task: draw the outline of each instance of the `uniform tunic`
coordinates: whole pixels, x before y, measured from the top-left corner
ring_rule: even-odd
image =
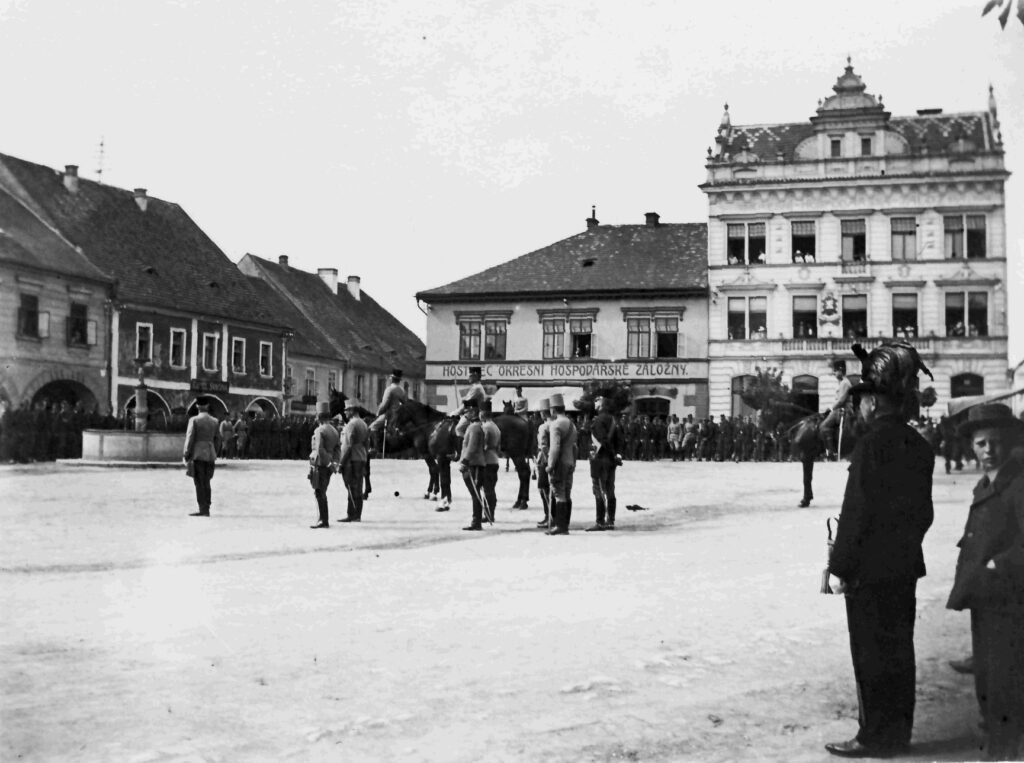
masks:
[[[343,481],[347,488],[348,495],[347,506],[347,514],[349,518],[360,519],[363,507],[363,483],[367,460],[367,445],[369,438],[369,427],[359,416],[354,416],[346,424],[342,433],[339,459]]]
[[[191,461],[193,465],[193,478],[199,512],[208,515],[212,502],[211,481],[220,444],[219,424],[216,418],[206,412],[201,412],[188,421],[183,454],[185,462]]]
[[[318,507],[319,521],[323,524],[328,524],[328,504],[326,494],[333,472],[333,464],[340,462],[340,435],[332,424],[326,421],[320,423],[314,431],[311,440],[310,465],[315,470],[314,477],[311,481]]]

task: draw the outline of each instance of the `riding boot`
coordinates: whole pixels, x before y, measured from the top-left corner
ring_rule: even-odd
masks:
[[[550,535],[563,535],[569,533],[568,528],[569,524],[567,502],[555,501],[552,508],[552,528],[546,532]]]
[[[606,530],[614,530],[615,526],[615,517],[617,500],[614,498],[609,498],[608,502],[607,511]]]

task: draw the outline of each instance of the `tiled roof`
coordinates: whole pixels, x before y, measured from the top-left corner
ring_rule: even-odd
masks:
[[[911,153],[921,153],[922,147],[926,147],[929,153],[946,153],[951,151],[960,138],[972,144],[975,150],[984,151],[990,150],[994,140],[989,114],[982,112],[958,114],[941,114],[894,118],[889,121],[889,126],[907,140]]]
[[[656,226],[640,225],[601,225],[452,283],[418,293],[417,298],[428,302],[460,297],[536,294],[603,293],[649,291],[705,291],[707,287],[707,225],[703,223],[660,224]]]
[[[249,276],[249,281],[261,303],[274,318],[276,322],[291,328],[293,335],[288,344],[288,353],[335,360],[338,354],[329,340],[316,325],[309,321],[294,304],[275,290],[271,284],[257,277]]]
[[[725,145],[724,150],[733,156],[747,150],[763,161],[776,161],[780,152],[784,161],[792,161],[795,157],[795,149],[804,140],[814,134],[814,126],[809,122],[800,123],[739,126],[733,128],[730,142]]]
[[[996,142],[989,113],[981,112],[957,114],[928,114],[905,117],[893,117],[886,123],[888,128],[908,141],[910,155],[920,154],[924,148],[930,154],[943,154],[959,150],[957,143],[960,138],[971,145],[966,150],[989,151]],[[784,161],[794,161],[796,147],[805,139],[815,134],[815,126],[811,122],[733,126],[727,142],[722,143],[722,149],[733,160],[746,149],[761,161],[777,161],[780,152]]]
[[[334,294],[319,275],[247,254],[238,265],[242,271],[267,281],[310,321],[314,323],[334,348],[334,354],[345,359],[355,367],[387,371],[395,367],[402,368],[406,376],[423,378],[425,371],[425,345],[421,339],[362,290],[357,301],[343,282]]]
[[[95,281],[111,283],[112,279],[103,273],[43,222],[20,201],[0,188],[0,260],[11,262],[28,267],[69,277],[78,277]]]
[[[117,279],[117,300],[146,306],[160,307],[275,326],[281,326],[261,304],[247,278],[178,205],[148,196],[145,212],[136,204],[132,192],[80,178],[77,193],[66,190],[61,172],[0,153],[0,164],[7,171],[0,173],[0,186],[13,177],[19,188],[64,237],[79,248],[95,266]]]

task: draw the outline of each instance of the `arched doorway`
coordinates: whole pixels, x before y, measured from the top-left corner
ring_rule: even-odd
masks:
[[[792,387],[793,402],[805,410],[808,414],[818,412],[820,403],[819,390],[819,382],[818,377],[807,375],[800,375],[793,378]]]
[[[147,389],[147,429],[165,431],[170,428],[171,420],[171,410],[164,398],[151,389]],[[125,416],[134,420],[136,405],[136,399],[133,394],[124,406]]]
[[[952,398],[984,395],[984,379],[979,375],[972,373],[963,373],[951,377],[950,389]]]
[[[246,408],[246,413],[257,411],[261,414],[263,418],[268,419],[276,418],[278,414],[276,406],[268,399],[260,397],[252,400]]]
[[[733,417],[742,416],[755,416],[758,412],[742,399],[742,393],[750,389],[756,381],[756,377],[752,375],[740,375],[733,378],[731,384],[731,414]]]
[[[213,395],[200,395],[188,406],[187,413],[188,419],[198,414],[198,404],[204,403],[209,405],[209,413],[220,420],[228,414],[228,409],[224,402],[219,398]]]
[[[41,403],[58,410],[65,402],[73,409],[79,405],[85,410],[92,411],[97,405],[96,397],[89,388],[79,382],[68,380],[56,380],[43,385],[34,395],[31,401],[32,408]]]

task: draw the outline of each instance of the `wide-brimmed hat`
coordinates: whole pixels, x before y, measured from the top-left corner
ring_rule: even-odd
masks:
[[[479,403],[479,409],[481,413],[492,413],[493,411],[492,402],[489,400],[484,400]]]
[[[550,403],[548,398],[543,398],[538,401],[537,406],[537,411],[544,412],[550,410]]]
[[[468,369],[468,374],[471,375],[478,375],[478,376],[482,375],[482,366],[470,366]]]
[[[562,394],[558,393],[555,393],[549,396],[549,408],[565,408],[565,404],[564,399]]]
[[[401,379],[403,375],[403,370],[398,368],[393,368],[391,372],[391,376],[397,379]]]
[[[477,409],[479,406],[478,401],[475,398],[464,401],[464,407],[468,409]]]
[[[1004,404],[998,403],[988,403],[975,406],[968,409],[968,418],[958,429],[958,435],[964,437],[971,437],[978,429],[991,428],[1006,429],[1012,431],[1015,436],[1019,437],[1024,434],[1024,422],[1014,416],[1010,408]]]
[[[322,401],[317,403],[316,407],[316,411],[318,416],[323,415],[330,415],[330,403],[326,401]]]
[[[348,398],[344,404],[344,410],[348,411],[362,407],[360,403],[357,399],[353,398]]]

